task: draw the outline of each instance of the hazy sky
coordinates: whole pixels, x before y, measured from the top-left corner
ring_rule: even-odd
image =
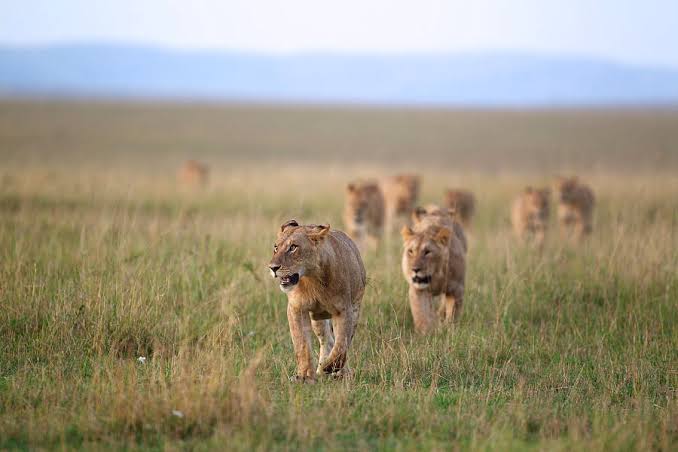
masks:
[[[545,53],[569,53],[598,56],[617,61],[678,67],[678,0],[423,0],[409,1],[387,0],[108,0],[0,0],[0,44],[36,44],[69,41],[92,41],[137,42],[183,48],[211,48],[287,52],[318,50],[375,52],[432,51],[517,50]]]

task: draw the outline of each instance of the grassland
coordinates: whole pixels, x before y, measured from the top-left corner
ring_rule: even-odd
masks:
[[[285,449],[675,450],[678,445],[678,113],[669,111],[554,111],[506,112],[244,107],[0,102],[0,448]],[[414,335],[406,299],[406,284],[398,269],[400,242],[396,236],[378,252],[364,255],[370,280],[351,357],[355,378],[303,386],[288,382],[294,366],[285,313],[285,298],[265,272],[276,228],[287,218],[340,225],[343,184],[352,177],[389,174],[405,167],[425,175],[423,201],[438,201],[445,186],[465,186],[476,192],[480,206],[471,237],[465,313],[458,327],[425,337]],[[594,233],[581,247],[561,244],[553,227],[543,254],[535,253],[515,242],[508,223],[508,202],[526,183],[543,185],[562,172],[577,172],[595,188],[598,200]],[[173,173],[183,158],[200,158],[212,166],[211,184],[203,191],[176,187]]]

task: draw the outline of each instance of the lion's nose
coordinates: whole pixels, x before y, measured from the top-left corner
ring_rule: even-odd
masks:
[[[415,274],[420,272],[421,268],[417,267],[413,267],[412,270]]]
[[[276,273],[280,268],[281,266],[277,264],[270,264],[269,267],[273,277],[276,277]]]

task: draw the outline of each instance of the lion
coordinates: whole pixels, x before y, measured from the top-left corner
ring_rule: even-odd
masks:
[[[366,285],[366,273],[360,253],[356,245],[346,234],[327,225],[300,225],[296,220],[290,220],[281,225],[274,245],[273,256],[268,266],[272,276],[279,279],[280,288],[288,297],[287,315],[296,358],[296,374],[290,379],[302,382],[314,382],[317,375],[325,374],[339,377],[348,374],[347,356],[358,322],[360,308]],[[318,364],[314,372],[311,351],[311,329],[321,343]]]
[[[475,212],[475,206],[476,202],[474,194],[470,191],[457,189],[451,189],[446,192],[445,197],[445,205],[449,208],[455,210],[456,216],[466,231],[470,228],[472,218]]]
[[[535,245],[542,247],[545,239],[550,213],[550,189],[546,188],[536,189],[528,185],[524,190],[514,201],[512,205],[511,216],[512,223],[515,234],[524,241],[532,240]]]
[[[432,330],[436,324],[435,304],[439,304],[437,315],[449,323],[458,320],[462,311],[465,281],[467,244],[463,229],[446,210],[433,206],[425,209],[418,208],[413,215],[413,227],[404,226],[401,232],[404,242],[404,250],[402,260],[402,271],[409,285],[409,301],[416,332],[426,333]],[[441,303],[436,303],[441,297],[445,300]]]
[[[557,180],[556,187],[559,196],[558,209],[558,217],[560,225],[561,235],[566,236],[573,228],[576,238],[581,239],[592,232],[592,224],[593,210],[595,202],[594,194],[590,187],[579,182],[578,177],[574,177],[566,178],[562,177]]]
[[[420,176],[412,174],[399,174],[382,181],[382,189],[386,207],[386,222],[389,232],[396,230],[399,224],[408,224],[409,218],[418,201],[420,188]]]
[[[207,185],[209,173],[209,168],[204,164],[195,160],[187,160],[180,168],[177,175],[177,178],[180,183],[187,186],[203,186]]]
[[[375,248],[383,234],[385,209],[384,204],[384,199],[380,188],[376,182],[370,181],[348,183],[346,189],[346,199],[344,213],[344,223],[350,237],[361,247],[362,247],[367,239]]]

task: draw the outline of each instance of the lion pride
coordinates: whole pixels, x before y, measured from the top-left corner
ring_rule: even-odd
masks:
[[[280,288],[288,297],[287,314],[297,365],[294,381],[314,382],[316,375],[344,376],[348,371],[347,356],[357,326],[360,308],[366,285],[366,273],[359,250],[347,235],[326,225],[300,225],[296,220],[290,220],[281,225],[274,244],[273,253],[269,266],[272,276],[280,280]],[[311,329],[321,343],[317,369],[313,369]]]
[[[448,323],[457,320],[462,313],[466,267],[466,240],[462,227],[451,217],[447,211],[434,206],[423,209],[417,209],[413,216],[413,227],[404,226],[401,232],[404,242],[404,250],[401,264],[403,274],[409,285],[408,295],[415,328],[419,333],[427,333],[435,327],[438,316]],[[442,299],[442,303],[437,300]],[[436,316],[436,306],[438,311]]]

